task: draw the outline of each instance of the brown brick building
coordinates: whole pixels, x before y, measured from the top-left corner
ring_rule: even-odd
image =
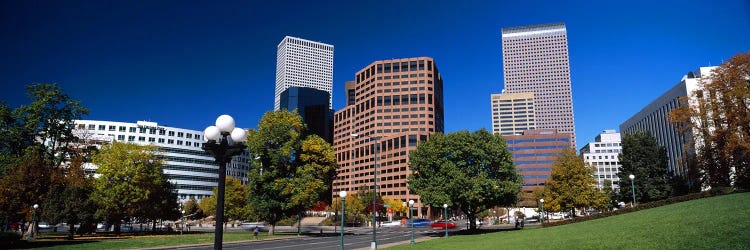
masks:
[[[359,188],[365,186],[371,189],[375,183],[374,169],[377,158],[377,192],[381,195],[404,201],[414,199],[420,215],[427,210],[422,205],[417,195],[410,193],[407,187],[407,178],[410,174],[409,161],[410,151],[414,150],[419,142],[426,141],[430,134],[444,131],[443,96],[443,82],[433,59],[428,57],[411,58],[376,61],[356,73],[355,80],[346,82],[347,106],[334,114],[334,147],[338,164],[337,177],[333,183],[332,194],[335,198],[340,190],[356,193]]]
[[[569,133],[560,133],[553,129],[540,129],[536,130],[525,130],[522,135],[514,135],[504,136],[509,149],[513,155],[513,160],[516,166],[518,173],[522,176],[524,181],[522,191],[528,193],[532,192],[535,188],[542,188],[551,175],[553,164],[556,160],[558,155],[564,148],[572,148]]]

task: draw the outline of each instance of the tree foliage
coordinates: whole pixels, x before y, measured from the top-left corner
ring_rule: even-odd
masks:
[[[59,174],[56,178],[60,180],[52,185],[49,189],[49,193],[42,206],[44,212],[42,218],[49,223],[58,223],[63,222],[69,224],[68,235],[68,239],[73,239],[75,230],[74,226],[77,224],[88,224],[95,223],[95,213],[97,208],[94,202],[91,198],[91,194],[94,190],[93,177],[88,175],[84,172],[82,156],[71,159],[70,166],[64,169],[64,173]]]
[[[447,203],[450,207],[461,209],[469,219],[471,228],[476,229],[475,219],[478,213],[487,208],[494,206],[515,204],[522,180],[517,174],[512,160],[512,156],[503,138],[499,135],[494,135],[483,129],[472,133],[464,131],[446,134],[433,134],[429,140],[418,145],[417,149],[410,155],[410,166],[413,173],[408,177],[409,189],[420,196],[422,202],[434,206],[440,206]]]
[[[261,119],[257,129],[248,130],[247,141],[248,150],[258,158],[252,163],[257,170],[250,171],[248,175],[249,183],[249,194],[248,198],[253,217],[271,224],[269,234],[273,234],[276,223],[282,219],[298,214],[315,205],[325,196],[329,195],[328,189],[335,175],[336,164],[333,149],[327,142],[315,135],[305,136],[305,126],[300,116],[292,111],[268,111]]]
[[[635,177],[634,181],[637,201],[644,202],[653,201],[667,198],[671,196],[672,192],[672,188],[669,175],[667,171],[668,161],[665,149],[657,144],[656,138],[646,132],[638,131],[639,132],[624,135],[622,139],[622,152],[619,156],[621,166],[617,175],[620,180],[619,186],[621,200],[632,200],[632,188],[630,188],[629,175],[633,174]]]
[[[199,204],[194,197],[190,197],[190,199],[185,202],[183,206],[183,210],[185,211],[185,214],[188,219],[200,219],[205,217],[205,215],[202,209],[200,208]]]
[[[32,147],[27,149],[23,157],[12,166],[9,171],[0,181],[0,214],[6,221],[13,222],[17,222],[31,219],[31,207],[35,204],[43,205],[42,204],[51,184],[52,179],[50,175],[53,171],[46,163],[44,159],[44,154],[41,148],[37,147]]]
[[[164,187],[170,187],[162,170],[162,162],[156,154],[153,146],[144,146],[128,143],[114,142],[110,145],[105,145],[93,158],[93,162],[98,166],[97,173],[101,175],[95,180],[95,188],[92,195],[99,208],[97,215],[115,226],[115,232],[119,234],[119,226],[121,221],[140,216],[148,212],[154,212],[155,207],[168,214],[177,210],[176,193],[174,199],[170,201],[160,200],[173,191],[165,191]]]
[[[596,180],[593,175],[593,168],[586,165],[581,157],[577,155],[575,150],[571,149],[564,149],[558,156],[553,166],[550,179],[545,184],[543,192],[544,204],[545,210],[553,212],[560,211],[571,211],[577,208],[584,208],[591,207],[602,208],[606,207],[609,202],[609,198],[596,187]]]
[[[230,177],[226,177],[225,187],[224,222],[225,223],[231,220],[244,220],[249,219],[251,210],[247,200],[249,193],[247,185],[243,185],[240,180]],[[206,215],[215,216],[216,212],[216,206],[217,188],[213,188],[213,196],[202,199],[200,204],[200,208]],[[188,214],[187,209],[185,214]]]
[[[680,127],[692,130],[696,138],[695,144],[698,172],[703,183],[708,187],[727,187],[733,185],[746,189],[750,188],[750,52],[735,56],[715,69],[707,80],[699,82],[699,87],[694,93],[690,93],[691,97],[683,99],[683,105],[670,113],[670,119]]]

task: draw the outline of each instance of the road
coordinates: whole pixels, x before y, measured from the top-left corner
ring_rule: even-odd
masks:
[[[249,241],[222,244],[224,249],[265,249],[269,250],[284,249],[301,249],[310,250],[339,249],[340,242],[340,238],[339,234],[329,233],[324,234],[312,234],[283,239],[273,240]],[[372,238],[372,228],[354,228],[345,230],[344,243],[344,249],[369,249]],[[392,228],[379,228],[377,232],[377,242],[379,247],[383,247],[387,244],[396,243],[408,243],[411,237],[410,228],[406,227],[396,227]],[[433,230],[428,227],[418,227],[414,229],[414,235],[415,239],[435,238],[444,236],[444,230]],[[206,250],[213,249],[213,245],[203,245],[174,248],[168,249],[196,250]],[[449,233],[457,231],[459,229],[449,230]]]

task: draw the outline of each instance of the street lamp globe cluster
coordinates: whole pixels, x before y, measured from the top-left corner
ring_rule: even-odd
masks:
[[[206,142],[203,146],[204,150],[213,155],[219,167],[218,173],[219,175],[217,190],[216,217],[215,230],[214,249],[218,250],[222,249],[224,210],[224,199],[226,171],[226,165],[231,162],[232,157],[241,154],[246,147],[244,144],[246,132],[244,129],[236,128],[234,119],[228,115],[221,115],[216,119],[215,126],[209,126],[204,131],[204,139]]]

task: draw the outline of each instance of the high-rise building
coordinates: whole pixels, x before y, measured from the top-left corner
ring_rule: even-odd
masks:
[[[410,152],[415,149],[418,143],[427,140],[430,135],[444,131],[443,104],[443,81],[432,58],[425,57],[376,61],[356,73],[356,81],[346,82],[347,106],[334,114],[334,147],[338,164],[337,177],[333,182],[332,193],[334,197],[342,190],[355,193],[363,186],[370,189],[376,185],[378,194],[405,201],[415,199],[418,216],[428,211],[417,195],[410,192],[407,187],[407,177],[410,173],[409,160]]]
[[[667,170],[677,175],[682,175],[686,174],[688,169],[686,165],[690,156],[695,153],[692,146],[686,149],[685,144],[695,145],[695,138],[691,129],[681,133],[678,128],[669,121],[668,114],[681,105],[680,98],[688,97],[693,98],[692,93],[699,88],[698,83],[702,80],[709,79],[711,72],[717,67],[700,67],[697,71],[689,73],[682,77],[681,81],[669,90],[654,100],[637,113],[620,125],[620,131],[625,135],[634,133],[638,131],[644,131],[654,136],[658,144],[665,147],[668,159],[668,163]]]
[[[554,129],[525,130],[522,135],[514,135],[504,136],[509,150],[512,152],[515,165],[518,172],[522,177],[524,182],[522,188],[523,192],[530,193],[535,189],[543,187],[550,177],[553,165],[559,154],[566,148],[570,148],[570,137],[568,133],[559,133]]]
[[[329,107],[330,96],[328,92],[312,88],[298,87],[291,87],[282,92],[280,99],[281,109],[292,111],[296,110],[303,120],[306,125],[308,133],[315,134],[319,136],[329,143],[332,143],[333,123],[333,111]]]
[[[158,148],[157,152],[164,161],[163,169],[170,182],[175,184],[179,199],[184,200],[191,198],[201,199],[213,195],[213,188],[218,185],[218,166],[213,157],[202,149],[203,141],[203,131],[198,131],[164,126],[160,126],[155,122],[139,121],[135,123],[89,120],[75,120],[74,134],[82,141],[93,142],[99,145],[108,144],[115,141],[125,143],[133,143],[141,145],[152,145]],[[244,184],[248,183],[247,173],[250,168],[249,155],[246,150],[243,154],[234,157],[227,168],[227,176],[238,179]],[[89,163],[84,165],[86,172],[95,173],[97,166]]]
[[[620,133],[618,133],[614,130],[604,130],[601,134],[597,135],[594,142],[590,142],[580,149],[580,154],[583,158],[585,163],[594,168],[594,176],[597,181],[597,185],[600,189],[604,187],[604,181],[609,180],[612,182],[611,187],[615,190],[619,189],[619,179],[617,175],[621,166],[619,159],[619,154],[622,150]]]
[[[537,129],[555,129],[562,133],[569,133],[571,137],[571,147],[575,147],[575,134],[568,47],[566,28],[563,23],[555,23],[507,28],[502,28],[502,51],[504,79],[504,93],[510,94],[528,92],[534,93],[534,109]]]
[[[492,95],[492,130],[494,134],[509,135],[521,135],[524,131],[536,128],[536,124],[534,112],[534,93],[530,92],[525,92],[521,93],[509,94],[504,93]]]
[[[332,109],[333,56],[334,50],[333,45],[287,36],[277,45],[277,58],[276,81],[274,110],[280,110],[280,97],[282,92],[290,87],[305,87],[317,89],[328,92],[329,96],[329,103],[328,108]]]

